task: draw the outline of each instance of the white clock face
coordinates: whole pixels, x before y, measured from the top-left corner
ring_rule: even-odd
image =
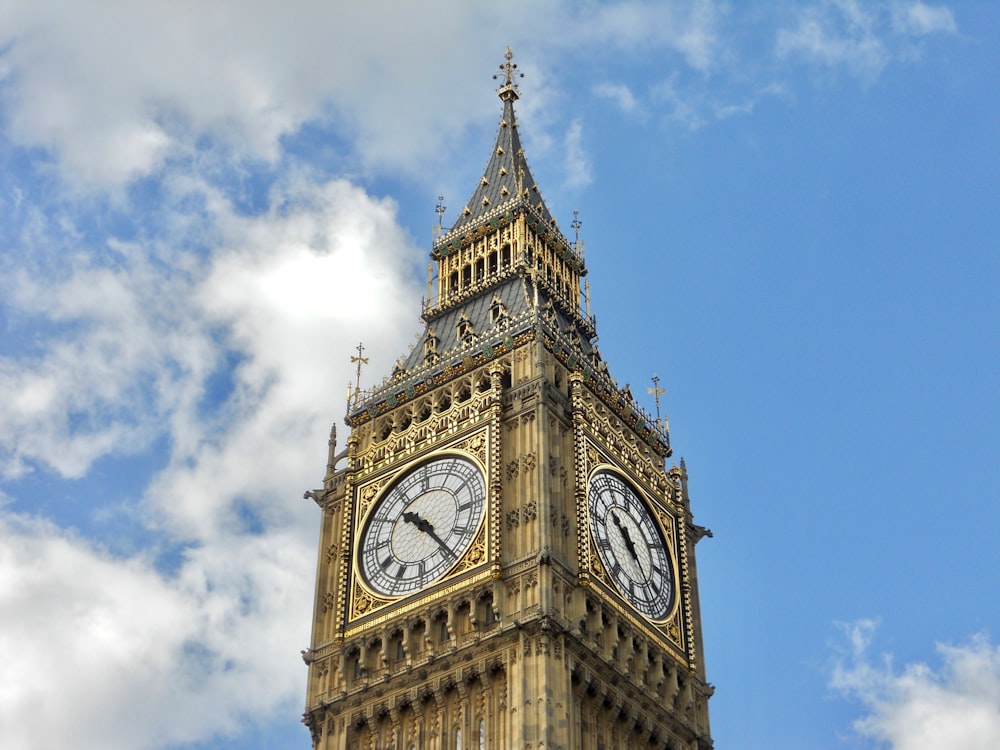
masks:
[[[402,596],[421,589],[444,575],[455,565],[471,544],[481,524],[485,505],[485,483],[480,469],[470,460],[453,455],[429,461],[413,469],[397,480],[375,505],[362,533],[359,557],[361,571],[366,582],[373,590],[388,596]]]
[[[599,471],[592,478],[588,495],[591,528],[601,560],[615,584],[623,595],[640,613],[653,620],[665,620],[672,608],[674,585],[673,567],[665,541],[658,525],[649,510],[636,491],[620,476],[609,471]]]

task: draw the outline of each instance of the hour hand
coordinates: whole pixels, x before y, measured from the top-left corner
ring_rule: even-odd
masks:
[[[404,521],[415,525],[419,531],[433,534],[434,530],[433,525],[428,521],[420,516],[419,513],[411,511],[405,511],[402,515]]]
[[[402,515],[403,520],[414,525],[418,530],[426,534],[431,538],[446,552],[452,557],[456,557],[452,551],[436,533],[432,524],[427,520],[421,517],[418,512],[409,511],[405,511]]]

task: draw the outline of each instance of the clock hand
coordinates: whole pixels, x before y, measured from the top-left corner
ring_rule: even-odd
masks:
[[[612,517],[616,526],[623,537],[626,547],[636,562],[638,562],[638,558],[634,543],[632,540],[628,531],[621,523],[616,513],[612,512]]]
[[[454,553],[435,532],[433,525],[427,520],[421,517],[418,512],[406,511],[402,515],[403,520],[414,525],[421,532],[426,534],[430,537],[446,552],[452,557],[456,557]]]

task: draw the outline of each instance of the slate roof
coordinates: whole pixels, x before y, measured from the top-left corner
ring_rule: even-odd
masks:
[[[521,331],[528,327],[531,308],[530,291],[522,275],[515,275],[494,289],[470,299],[466,304],[457,306],[446,311],[432,320],[422,334],[403,364],[408,371],[415,370],[423,363],[425,343],[431,330],[438,339],[437,352],[445,359],[462,344],[458,336],[458,324],[464,315],[473,327],[479,345],[494,343],[502,338],[509,331],[495,326],[490,319],[490,310],[495,296],[499,298],[507,312],[507,319],[512,322],[524,319],[525,324],[517,326]]]
[[[499,125],[496,143],[478,186],[452,226],[434,245],[444,244],[460,234],[493,216],[519,206],[526,206],[532,209],[545,223],[554,227],[555,223],[532,176],[520,142],[513,102],[519,97],[511,84],[500,88],[499,94],[504,104],[502,116]]]
[[[468,354],[478,355],[485,346],[498,346],[507,336],[515,336],[532,328],[548,332],[597,368],[600,360],[588,336],[555,304],[551,304],[543,289],[538,290],[538,312],[534,311],[534,287],[524,274],[515,273],[492,289],[442,313],[429,322],[408,354],[399,361],[395,374],[373,389],[366,392],[350,411],[358,414],[372,400],[377,400],[389,391],[397,391],[409,384],[422,381],[461,361]],[[431,335],[436,336],[439,359],[433,363],[425,362],[425,343]],[[472,341],[463,343],[458,334],[459,322],[465,318],[476,333]],[[491,321],[490,308],[498,298],[506,310],[506,316],[497,322]]]

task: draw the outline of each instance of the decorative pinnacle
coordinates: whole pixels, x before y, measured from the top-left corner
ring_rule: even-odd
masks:
[[[578,250],[579,246],[579,230],[583,224],[579,219],[579,211],[574,208],[573,214],[574,218],[570,225],[574,229],[575,233],[574,249]]]
[[[505,52],[506,63],[499,66],[500,71],[504,77],[504,83],[498,91],[500,98],[505,101],[509,98],[516,99],[518,95],[515,77],[523,77],[523,74],[517,70],[518,65],[512,62],[512,51],[508,45]],[[494,80],[499,79],[500,73],[493,75]]]

